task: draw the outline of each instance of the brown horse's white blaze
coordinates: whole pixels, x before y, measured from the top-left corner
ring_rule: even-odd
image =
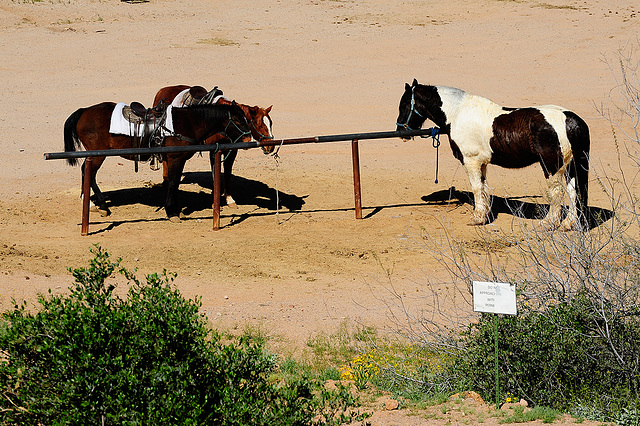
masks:
[[[252,138],[257,141],[273,140],[272,127],[273,123],[269,115],[272,105],[265,109],[257,106],[250,106],[243,104],[238,104],[243,111],[250,127]],[[191,92],[192,95],[202,97],[216,90],[217,88],[209,92],[200,86],[177,85],[165,87],[159,90],[155,96],[153,105],[155,106],[162,101],[177,106],[186,98],[187,93]],[[237,204],[230,194],[230,184],[232,176],[232,170],[235,159],[237,155],[237,150],[232,150],[223,153],[224,182],[222,196],[228,207],[237,208]],[[229,105],[233,102],[222,95],[222,91],[218,90],[219,95],[210,97],[210,104]],[[268,154],[272,153],[275,147],[272,145],[268,146],[261,146],[264,153]],[[205,142],[209,144],[217,143],[215,138]],[[214,157],[212,153],[210,157],[212,169]]]
[[[587,228],[588,177],[590,141],[588,125],[574,113],[558,106],[550,105],[522,108],[505,108],[487,99],[450,87],[420,85],[415,79],[412,85],[405,84],[405,91],[400,102],[397,129],[419,129],[427,118],[440,127],[440,132],[448,135],[453,154],[465,167],[474,196],[474,212],[469,224],[474,225],[487,224],[490,220],[491,206],[486,177],[487,164],[494,164],[507,168],[520,168],[539,163],[547,180],[550,200],[549,212],[543,221],[543,228],[550,229],[561,227],[566,230]],[[565,190],[569,197],[569,209],[566,218],[562,221],[562,200]]]

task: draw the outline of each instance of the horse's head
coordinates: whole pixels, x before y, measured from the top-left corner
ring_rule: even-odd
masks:
[[[255,106],[254,106],[247,109],[251,130],[253,138],[257,141],[271,140],[274,138],[272,132],[272,121],[268,113],[272,110],[272,105],[265,109]],[[272,145],[270,146],[260,146],[265,154],[270,154],[276,148]]]
[[[427,117],[422,105],[416,96],[416,89],[420,88],[416,79],[414,79],[412,85],[405,84],[405,91],[401,98],[399,106],[399,115],[396,122],[396,131],[411,130],[420,130]],[[409,140],[403,137],[402,140]]]
[[[251,128],[247,121],[244,111],[234,100],[229,107],[229,120],[225,129],[225,133],[232,143],[243,142],[251,142]]]

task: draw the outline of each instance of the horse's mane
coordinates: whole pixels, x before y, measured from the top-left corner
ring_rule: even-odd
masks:
[[[196,118],[204,120],[215,120],[220,119],[227,118],[228,114],[233,112],[233,105],[209,104],[194,104],[189,106],[184,107],[182,108],[190,113],[188,114],[193,114]]]

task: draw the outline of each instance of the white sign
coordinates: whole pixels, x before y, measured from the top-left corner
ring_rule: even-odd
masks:
[[[485,312],[489,313],[517,315],[516,298],[516,291],[515,284],[488,282],[483,282],[473,281],[473,297],[474,311],[479,312]]]

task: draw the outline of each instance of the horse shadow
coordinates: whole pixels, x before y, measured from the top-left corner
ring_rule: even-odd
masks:
[[[271,187],[265,183],[235,175],[233,175],[231,185],[231,194],[237,205],[251,206],[272,211],[280,209],[286,209],[290,211],[300,211],[305,203],[306,196],[299,196],[283,192]],[[181,184],[196,184],[213,193],[213,180],[210,172],[185,172]],[[209,199],[209,204],[208,208],[211,208],[211,199]]]
[[[299,196],[278,191],[261,182],[237,176],[233,176],[232,186],[233,196],[238,205],[252,205],[256,207],[269,210],[286,209],[290,211],[299,211],[305,203],[306,196]],[[119,189],[104,192],[109,208],[131,205],[144,205],[157,208],[156,212],[163,209],[166,196],[166,192],[162,184],[149,185],[144,187]],[[188,215],[198,212],[211,210],[213,185],[212,177],[210,172],[188,172],[183,174],[181,184],[196,184],[203,188],[199,192],[179,190],[180,203],[183,207],[183,212]],[[278,201],[280,206],[275,206]]]
[[[489,223],[493,222],[499,214],[508,214],[519,218],[537,220],[543,219],[547,214],[549,210],[549,204],[533,203],[520,200],[526,197],[512,197],[506,198],[495,196],[491,196],[491,210]],[[469,191],[461,191],[452,186],[448,189],[434,192],[420,198],[428,204],[439,205],[461,205],[466,204],[474,206],[473,193]],[[598,207],[588,207],[589,225],[590,230],[606,222],[613,217],[614,213],[612,210],[605,209]],[[564,219],[567,212],[567,207],[563,206],[562,213]],[[543,198],[540,196],[528,196],[525,198]]]

